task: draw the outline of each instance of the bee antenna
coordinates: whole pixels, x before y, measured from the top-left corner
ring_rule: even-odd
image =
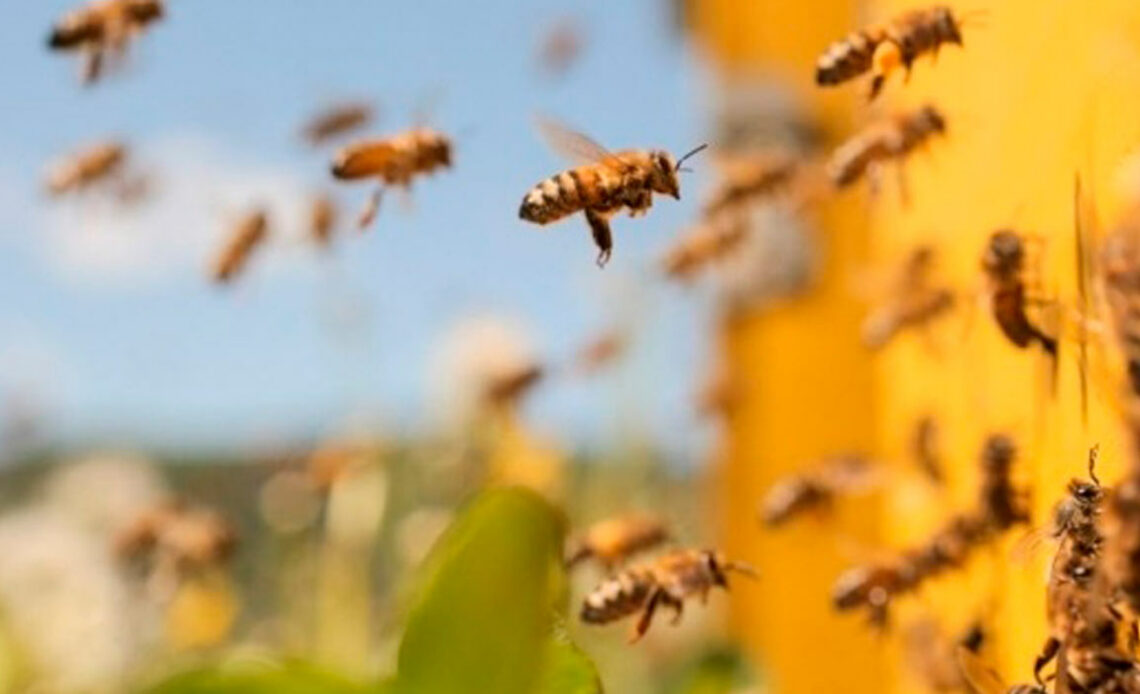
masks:
[[[704,143],[684,154],[677,162],[675,169],[677,171],[682,171],[682,165],[686,160],[708,148],[709,144]]]

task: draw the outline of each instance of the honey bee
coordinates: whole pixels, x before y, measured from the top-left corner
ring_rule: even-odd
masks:
[[[1000,329],[1010,342],[1019,348],[1025,348],[1036,343],[1054,360],[1057,353],[1057,340],[1046,334],[1031,321],[1027,312],[1027,306],[1031,299],[1027,295],[1027,284],[1024,277],[1025,263],[1025,243],[1020,235],[1008,228],[993,232],[986,247],[982,260],[982,267],[989,283],[989,295],[992,313]]]
[[[649,563],[629,568],[602,582],[584,600],[580,613],[581,621],[591,624],[607,624],[640,612],[641,616],[636,625],[631,641],[638,641],[650,628],[656,609],[663,604],[675,610],[674,624],[678,623],[682,615],[685,599],[698,594],[704,602],[713,587],[728,588],[728,573],[736,572],[755,577],[756,571],[745,563],[726,560],[720,553],[704,550],[680,549],[662,556]]]
[[[582,164],[545,180],[533,187],[523,199],[519,212],[520,219],[542,225],[548,224],[580,211],[584,213],[599,252],[596,262],[600,268],[609,261],[613,244],[609,218],[625,209],[632,218],[646,214],[651,206],[654,193],[680,198],[680,186],[677,174],[683,170],[683,162],[708,146],[703,144],[687,153],[678,160],[664,150],[628,150],[612,153],[588,137],[549,121],[542,120],[538,123],[550,145],[557,151]]]
[[[787,189],[799,173],[799,162],[787,153],[771,152],[752,156],[733,158],[726,163],[719,183],[710,195],[703,208],[703,214],[707,218],[737,207],[747,202],[763,199]]]
[[[669,539],[669,530],[660,518],[644,514],[629,514],[599,521],[590,526],[576,542],[566,561],[568,569],[590,558],[595,559],[607,573],[623,563],[633,555],[653,548]]]
[[[266,213],[262,210],[255,210],[241,219],[231,233],[225,244],[215,259],[211,273],[215,283],[227,283],[233,280],[244,268],[254,250],[265,241],[268,235],[268,223]]]
[[[215,565],[229,558],[236,545],[236,534],[232,526],[213,510],[192,507],[180,500],[165,502],[145,511],[119,533],[114,540],[114,548],[117,555],[125,561],[150,560],[156,563],[167,562],[181,572]]]
[[[903,551],[897,556],[879,563],[852,568],[840,576],[833,591],[833,604],[839,611],[866,607],[872,626],[884,627],[888,621],[890,601],[896,596],[912,592],[928,579],[949,570],[961,567],[975,549],[992,540],[1015,524],[1027,521],[1029,517],[1022,493],[1013,486],[1010,474],[1016,449],[1010,437],[1001,434],[988,437],[981,455],[982,479],[978,497],[978,506],[972,511],[955,515],[923,545]]]
[[[668,276],[680,281],[690,281],[703,269],[716,261],[729,255],[745,241],[748,234],[749,226],[747,219],[742,215],[729,212],[724,212],[702,222],[671,245],[661,260],[662,271]]]
[[[844,455],[831,459],[818,469],[787,477],[778,481],[772,486],[761,505],[760,516],[763,523],[769,527],[777,527],[811,510],[826,510],[840,495],[863,492],[874,487],[878,481],[877,475],[865,458],[858,455]]]
[[[864,344],[871,349],[879,349],[887,344],[900,332],[905,329],[926,326],[933,320],[953,308],[955,301],[954,293],[946,287],[930,287],[929,275],[934,256],[934,250],[928,246],[921,246],[913,251],[907,259],[888,300],[873,309],[863,323],[862,331]]]
[[[85,84],[94,83],[100,76],[107,57],[118,59],[125,55],[128,42],[164,16],[164,4],[162,0],[96,0],[81,8],[71,11],[56,23],[49,34],[47,44],[49,49],[57,51],[79,51],[84,57],[82,79]]]
[[[871,169],[889,160],[895,160],[900,165],[910,153],[927,144],[934,135],[940,135],[946,133],[946,121],[941,112],[933,106],[928,104],[915,111],[901,113],[872,124],[843,143],[834,151],[827,165],[828,174],[835,186],[841,188],[852,185]]]
[[[833,43],[816,63],[816,83],[821,86],[834,86],[856,78],[870,71],[872,76],[869,98],[874,99],[880,92],[888,76],[900,66],[909,74],[915,59],[928,52],[935,58],[943,44],[962,45],[961,30],[963,23],[948,6],[939,5],[928,8],[911,10],[884,24],[855,32],[840,41]]]
[[[322,246],[327,246],[331,240],[333,231],[336,225],[338,213],[336,205],[332,198],[327,195],[322,194],[314,197],[310,203],[308,224],[309,234],[313,241]]]
[[[124,169],[127,158],[127,147],[118,141],[104,141],[92,144],[54,163],[50,166],[46,176],[46,189],[52,196],[58,196],[87,189],[97,183],[118,177]]]
[[[315,114],[301,129],[301,135],[310,145],[318,145],[332,139],[356,130],[367,125],[373,120],[374,110],[372,106],[366,103],[358,102],[346,102],[333,105]]]
[[[429,128],[416,128],[391,137],[359,141],[346,146],[337,153],[331,166],[331,173],[337,180],[352,181],[364,179],[378,179],[381,185],[369,198],[358,219],[358,227],[364,228],[370,225],[378,211],[381,198],[386,186],[396,186],[407,190],[415,177],[432,173],[439,168],[450,168],[452,164],[452,141],[445,135]]]

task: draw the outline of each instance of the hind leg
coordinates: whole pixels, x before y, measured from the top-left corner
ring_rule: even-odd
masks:
[[[1061,644],[1056,638],[1051,636],[1046,641],[1041,652],[1035,660],[1034,667],[1034,678],[1040,684],[1044,684],[1041,675],[1041,670],[1051,661],[1055,658],[1060,648]]]
[[[660,602],[666,599],[664,591],[659,588],[655,588],[646,603],[644,610],[636,625],[634,633],[630,640],[631,643],[639,641],[648,630],[651,625],[654,614]]]
[[[604,267],[611,257],[613,244],[611,231],[608,219],[603,215],[593,210],[587,209],[585,215],[591,230],[593,239],[599,250],[596,262],[599,267]]]

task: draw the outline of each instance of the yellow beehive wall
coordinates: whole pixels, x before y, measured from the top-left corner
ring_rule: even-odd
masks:
[[[853,126],[883,112],[931,101],[948,115],[949,135],[912,159],[904,172],[910,200],[905,204],[890,170],[864,211],[850,194],[829,210],[827,280],[807,298],[724,324],[719,343],[730,372],[744,392],[740,408],[728,419],[720,454],[725,542],[731,551],[760,559],[766,574],[758,588],[733,593],[735,624],[771,671],[775,691],[921,691],[921,684],[901,665],[897,638],[867,639],[857,616],[833,616],[828,607],[830,586],[841,566],[876,557],[863,543],[875,537],[889,547],[920,541],[950,513],[972,503],[977,479],[977,453],[988,432],[1012,433],[1022,448],[1015,474],[1032,489],[1034,524],[1043,525],[1069,478],[1083,474],[1088,446],[1101,444],[1101,478],[1115,479],[1123,460],[1107,334],[1093,330],[1087,423],[1083,421],[1077,360],[1074,178],[1081,177],[1095,236],[1115,215],[1114,173],[1121,160],[1140,145],[1140,5],[1130,0],[1086,2],[1003,0],[956,7],[961,12],[985,11],[965,29],[965,48],[947,47],[936,62],[921,58],[907,84],[893,77],[881,103],[872,107],[839,98],[818,103],[829,122]],[[1009,681],[1026,681],[1044,636],[1044,577],[1050,547],[1019,561],[1012,556],[1021,531],[1013,531],[1001,546],[985,551],[963,572],[947,576],[898,606],[896,624],[921,615],[936,615],[950,631],[981,615],[992,632],[989,657]],[[914,3],[883,0],[858,10],[846,2],[749,3],[709,0],[691,4],[692,28],[714,62],[730,73],[752,65],[794,64],[806,90],[817,52],[864,20],[884,19]],[[850,278],[870,268],[889,268],[922,241],[937,247],[939,275],[954,286],[960,297],[957,311],[925,336],[905,336],[871,360],[857,346],[858,314]],[[865,445],[895,470],[881,499],[844,507],[834,522],[811,521],[775,534],[755,528],[755,505],[772,480],[819,455]],[[1008,345],[981,302],[980,256],[990,232],[1005,225],[1043,239],[1035,254],[1038,291],[1055,301],[1053,329],[1062,333],[1061,357],[1055,383],[1045,356]],[[937,417],[950,480],[942,491],[918,480],[907,457],[914,422],[926,413]],[[865,94],[865,82],[839,89],[851,98]],[[869,258],[864,255],[861,224],[868,221]]]

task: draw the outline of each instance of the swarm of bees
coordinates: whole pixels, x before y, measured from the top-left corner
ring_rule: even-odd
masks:
[[[163,0],[94,0],[88,4],[68,13],[54,25],[48,37],[47,46],[54,51],[79,53],[83,57],[82,80],[87,85],[98,80],[108,62],[113,66],[122,61],[131,41],[164,16],[165,10]]]

